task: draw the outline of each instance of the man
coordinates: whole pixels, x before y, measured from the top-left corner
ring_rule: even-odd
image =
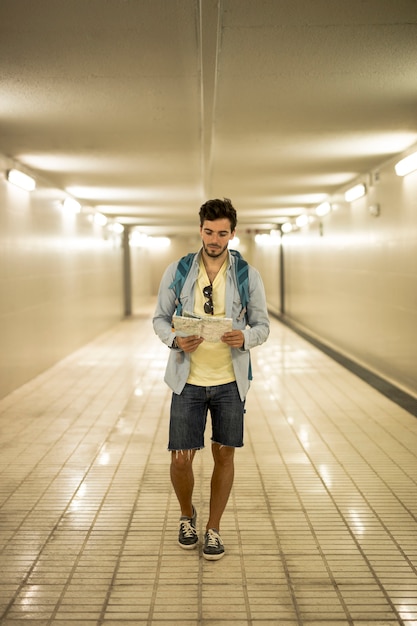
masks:
[[[197,514],[192,502],[194,479],[192,464],[196,451],[203,448],[207,413],[211,413],[213,466],[209,511],[204,541],[203,556],[209,560],[219,560],[224,554],[224,546],[220,534],[220,521],[228,500],[234,479],[234,449],[243,446],[243,428],[245,399],[250,383],[250,349],[264,342],[269,334],[269,324],[263,283],[257,270],[249,265],[249,301],[246,307],[242,306],[235,269],[236,258],[228,249],[228,243],[234,238],[237,221],[236,212],[229,199],[207,201],[199,210],[202,247],[195,256],[179,297],[184,311],[200,316],[209,316],[233,318],[233,329],[223,334],[220,342],[209,342],[196,335],[181,337],[172,332],[172,320],[178,301],[172,286],[178,263],[174,262],[167,268],[161,281],[153,323],[155,332],[163,342],[171,348],[164,380],[172,390],[168,449],[171,453],[171,479],[181,510],[178,544],[185,549],[194,549],[198,542],[196,527]]]

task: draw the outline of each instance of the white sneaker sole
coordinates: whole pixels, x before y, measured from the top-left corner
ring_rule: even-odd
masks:
[[[203,552],[203,556],[206,560],[215,561],[221,559],[225,554],[225,552],[223,552],[219,554],[207,554]]]

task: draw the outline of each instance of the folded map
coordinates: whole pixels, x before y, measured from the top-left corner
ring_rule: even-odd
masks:
[[[208,316],[206,317],[199,317],[185,313],[185,316],[174,316],[172,320],[176,333],[180,337],[184,337],[194,335],[201,337],[210,342],[219,342],[224,333],[232,330],[232,318]]]

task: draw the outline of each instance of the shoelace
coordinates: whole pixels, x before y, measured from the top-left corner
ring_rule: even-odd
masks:
[[[196,535],[196,529],[194,528],[189,520],[182,520],[181,523],[181,531],[184,537],[190,538]]]
[[[220,536],[216,533],[210,529],[207,532],[207,547],[217,548],[220,545],[222,545],[222,542]]]

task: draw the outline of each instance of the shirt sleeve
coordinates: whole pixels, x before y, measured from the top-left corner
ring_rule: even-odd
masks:
[[[249,271],[249,301],[247,307],[247,317],[248,327],[243,331],[245,338],[244,349],[248,350],[265,342],[269,336],[270,328],[270,323],[268,315],[265,292],[263,282],[258,270],[250,266]]]
[[[152,321],[154,330],[160,340],[168,346],[170,346],[175,336],[172,331],[172,318],[176,309],[176,298],[174,290],[169,288],[174,279],[177,262],[174,262],[167,267],[162,277],[159,289],[157,303]]]

